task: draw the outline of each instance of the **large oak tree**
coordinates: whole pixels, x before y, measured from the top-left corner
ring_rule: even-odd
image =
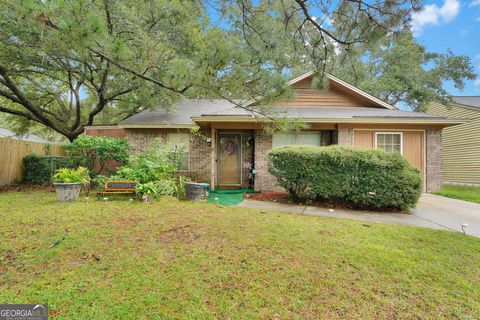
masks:
[[[22,123],[24,127],[34,123],[51,128],[71,140],[83,132],[83,126],[101,122],[114,122],[147,108],[153,108],[160,104],[167,108],[174,108],[176,101],[183,97],[221,97],[233,101],[262,99],[262,104],[285,93],[285,78],[310,69],[337,73],[358,85],[393,102],[410,102],[416,107],[429,99],[447,96],[442,89],[442,80],[453,79],[460,88],[463,84],[463,77],[472,77],[470,62],[452,55],[429,55],[412,40],[404,41],[397,35],[408,34],[410,12],[421,7],[408,0],[342,0],[333,2],[314,0],[274,0],[257,1],[235,0],[122,0],[46,0],[3,0],[0,20],[0,112],[10,115],[8,120]],[[409,76],[420,71],[422,78],[401,81],[397,71],[403,66],[398,59],[408,52]],[[421,72],[427,63],[433,63],[437,68],[427,74]],[[258,111],[268,115],[273,111],[266,108]]]
[[[175,102],[183,96],[219,96],[231,99],[241,96],[247,100],[273,88],[281,88],[284,81],[281,76],[285,57],[254,50],[237,31],[213,24],[209,18],[202,2],[196,1],[167,0],[123,1],[102,0],[42,1],[28,0],[22,1],[3,1],[0,22],[0,111],[14,116],[14,119],[44,125],[72,140],[83,132],[83,126],[93,124],[99,116],[112,122],[148,108],[153,108],[160,104],[167,108],[174,106]]]

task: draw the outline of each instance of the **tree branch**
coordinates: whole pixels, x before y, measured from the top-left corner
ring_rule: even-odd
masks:
[[[159,86],[164,89],[180,94],[182,94],[186,92],[192,86],[191,84],[187,85],[180,89],[169,86],[165,84],[160,81],[147,76],[123,65],[117,62],[109,57],[105,54],[95,49],[90,49],[92,52],[103,58],[122,70],[130,73],[136,76],[137,77],[155,84]]]
[[[67,136],[68,132],[64,129],[58,126],[52,121],[47,117],[43,115],[41,110],[33,105],[23,94],[17,87],[8,75],[6,69],[0,65],[0,74],[4,81],[4,83],[7,87],[18,99],[18,103],[31,112],[36,119],[38,119],[38,122],[48,126],[60,133],[61,133]]]

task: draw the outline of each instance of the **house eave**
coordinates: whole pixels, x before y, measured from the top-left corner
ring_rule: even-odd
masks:
[[[196,124],[119,124],[118,127],[125,129],[170,129],[168,128],[175,129],[188,129],[196,126]]]
[[[417,118],[395,117],[388,118],[370,117],[354,117],[352,118],[294,118],[290,119],[310,123],[415,123],[438,124],[462,124],[468,122],[468,120],[458,119]],[[234,116],[204,116],[202,117],[192,117],[192,120],[196,122],[272,122],[273,120],[265,118],[244,117]]]

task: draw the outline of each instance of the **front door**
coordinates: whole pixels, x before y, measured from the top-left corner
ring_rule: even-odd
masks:
[[[218,136],[217,152],[218,166],[217,184],[219,188],[241,188],[241,182],[241,134],[237,133],[219,133]]]

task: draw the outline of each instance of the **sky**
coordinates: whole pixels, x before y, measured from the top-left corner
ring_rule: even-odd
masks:
[[[413,15],[412,20],[412,24],[417,40],[431,52],[444,53],[449,49],[456,55],[466,55],[470,58],[477,74],[480,74],[480,0],[436,0],[438,1],[427,0],[422,11]],[[463,91],[456,89],[452,83],[445,83],[445,88],[453,95],[480,95],[480,76],[474,81],[467,81]]]

